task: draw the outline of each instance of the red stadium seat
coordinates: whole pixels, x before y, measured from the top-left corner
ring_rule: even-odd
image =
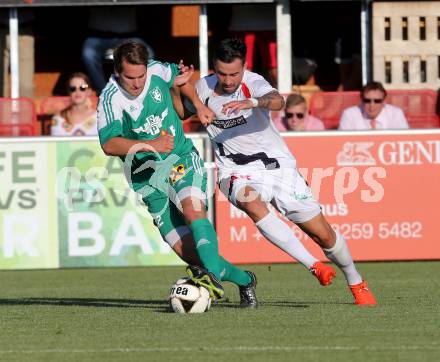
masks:
[[[32,100],[27,98],[19,98],[15,99],[9,98],[0,98],[0,136],[33,136],[38,135],[38,126],[34,104]]]
[[[387,103],[401,107],[403,110],[411,128],[436,128],[440,126],[439,119],[435,112],[435,108],[437,93],[432,90],[388,90]],[[319,92],[312,95],[310,103],[310,113],[324,122],[326,129],[337,129],[342,112],[346,108],[360,103],[360,97],[359,92]]]
[[[437,92],[430,90],[390,90],[388,93],[387,102],[402,108],[406,116],[411,128],[437,128],[440,126],[439,119],[436,113],[436,104]]]
[[[52,96],[46,98],[41,101],[40,106],[39,114],[48,115],[52,115],[57,113],[69,106],[70,102],[70,97],[66,96]]]
[[[360,100],[359,92],[320,92],[314,93],[311,97],[309,110],[310,114],[323,121],[326,129],[337,129],[339,125],[339,120],[344,109],[354,105],[359,104]]]

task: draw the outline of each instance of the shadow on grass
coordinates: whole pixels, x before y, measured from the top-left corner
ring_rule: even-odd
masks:
[[[18,298],[16,299],[0,299],[0,305],[45,305],[68,306],[104,307],[105,308],[151,308],[155,309],[163,307],[168,307],[168,300],[143,300],[121,299],[106,299],[98,298],[100,299],[90,298]]]
[[[27,298],[5,299],[0,299],[0,305],[42,305],[65,306],[79,306],[105,308],[141,308],[152,309],[156,312],[163,313],[172,313],[167,300],[142,300],[124,299],[80,298],[48,298]],[[281,301],[259,301],[259,307],[296,308],[308,308],[314,305],[321,304],[337,304],[339,305],[351,303],[333,302],[319,302]],[[214,308],[231,308],[235,309],[240,308],[238,302],[231,302],[227,299],[212,304]]]
[[[260,307],[269,307],[300,308],[308,308],[314,305],[349,305],[354,303],[340,302],[316,301],[261,301],[260,299],[259,304]],[[212,304],[217,307],[224,308],[239,308],[239,305],[237,303],[233,303],[228,300],[220,301],[217,303]]]
[[[310,306],[304,303],[289,302],[285,301],[275,302],[264,302],[260,301],[259,304],[260,307],[278,307],[299,308],[306,308],[310,307]],[[213,304],[214,307],[223,308],[239,308],[241,309],[238,303],[234,303],[227,301],[221,301]]]

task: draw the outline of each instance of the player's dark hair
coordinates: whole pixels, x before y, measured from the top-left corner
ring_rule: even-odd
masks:
[[[377,90],[381,91],[384,95],[384,99],[387,95],[387,93],[382,83],[375,81],[370,81],[364,85],[361,90],[361,96],[362,98],[365,94],[366,93],[370,91]]]
[[[139,65],[147,65],[149,57],[148,49],[142,44],[138,42],[131,40],[121,44],[114,50],[113,54],[114,64],[114,68],[117,73],[122,73],[122,64],[124,60],[130,64]]]
[[[237,58],[241,59],[244,65],[246,58],[247,49],[245,45],[242,40],[235,38],[228,38],[223,40],[219,43],[215,49],[214,54],[214,58],[213,56],[214,61],[218,60],[225,63],[229,63],[233,62]]]

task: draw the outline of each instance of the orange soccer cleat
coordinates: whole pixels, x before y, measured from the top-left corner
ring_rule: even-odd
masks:
[[[353,295],[355,300],[355,304],[360,305],[374,305],[378,304],[373,294],[368,287],[367,283],[363,280],[360,284],[352,285],[349,286]]]
[[[332,279],[336,276],[336,272],[332,267],[321,262],[315,262],[309,270],[318,280],[322,286],[326,286],[332,283]]]

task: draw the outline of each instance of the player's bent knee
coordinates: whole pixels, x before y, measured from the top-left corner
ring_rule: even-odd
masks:
[[[183,215],[187,223],[191,223],[192,222],[199,219],[206,218],[206,212],[205,203],[201,200],[197,198],[191,198],[189,197],[187,198],[181,202],[182,210]]]
[[[207,206],[206,199],[206,195],[203,191],[196,187],[188,186],[178,192],[177,197],[176,204],[179,210],[181,211],[185,218],[187,223],[189,223],[195,220],[202,218],[206,218],[206,210]]]
[[[269,213],[269,211],[264,203],[259,200],[255,201],[247,202],[237,202],[237,206],[242,210],[245,211],[248,216],[254,221],[259,221]]]

